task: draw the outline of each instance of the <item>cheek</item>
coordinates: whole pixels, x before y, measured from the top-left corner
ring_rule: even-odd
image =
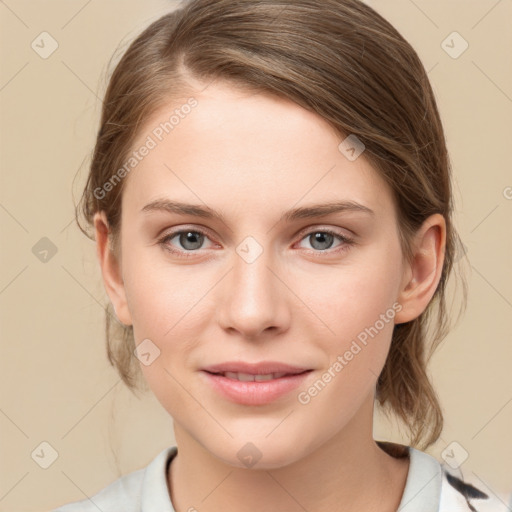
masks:
[[[385,260],[375,259],[371,261],[367,260],[343,267],[325,269],[322,274],[313,275],[306,272],[293,281],[300,284],[296,286],[298,295],[309,310],[308,317],[313,318],[312,313],[316,315],[317,319],[326,329],[331,340],[356,336],[361,330],[374,324],[395,302],[397,296],[399,280],[399,273],[394,265],[387,264]]]
[[[377,380],[385,363],[389,351],[397,309],[393,294],[393,281],[381,280],[376,287],[370,272],[362,275],[342,276],[331,282],[324,294],[310,296],[311,304],[316,303],[323,324],[329,326],[329,332],[319,326],[309,333],[310,339],[315,340],[321,351],[326,355],[324,367],[318,372],[317,379],[309,388],[302,389],[298,399],[313,429],[318,427],[317,422],[323,422],[335,430],[345,423],[362,405],[367,398],[373,395]],[[319,335],[319,329],[328,334]]]
[[[169,412],[176,407],[185,407],[188,403],[183,395],[183,390],[178,383],[182,380],[179,375],[190,368],[190,354],[201,340],[201,333],[205,331],[214,309],[211,298],[206,295],[215,283],[211,271],[200,274],[193,265],[183,266],[172,265],[154,249],[146,249],[132,251],[123,261],[126,294],[133,323],[133,329],[136,346],[150,339],[150,352],[158,354],[156,358],[147,366],[142,359],[140,366],[146,380],[158,399]]]
[[[394,318],[402,306],[396,302],[400,275],[395,263],[400,256],[399,247],[384,250],[379,255],[376,250],[371,258],[362,259],[356,264],[337,269],[329,269],[322,279],[308,277],[304,274],[299,295],[308,307],[307,316],[311,328],[316,330],[316,337],[314,332],[309,333],[312,339],[316,339],[325,353],[329,355],[329,365],[337,360],[338,356],[342,357],[343,372],[335,372],[354,382],[360,379],[367,381],[375,380],[383,367],[389,350],[394,326]]]
[[[190,321],[189,313],[198,305],[208,289],[209,280],[205,274],[202,278],[197,269],[192,265],[173,265],[167,261],[160,248],[137,248],[123,259],[123,268],[125,277],[124,284],[129,307],[134,326],[134,332],[140,332],[141,336],[147,337],[151,335],[162,340],[172,336],[173,330],[185,330]]]

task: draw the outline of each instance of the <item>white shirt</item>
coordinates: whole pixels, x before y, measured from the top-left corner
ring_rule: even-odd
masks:
[[[480,499],[465,497],[466,493],[478,494],[483,492],[455,477],[447,466],[428,454],[407,445],[410,462],[406,483],[400,504],[396,512],[505,512],[511,510],[500,500],[484,493]],[[121,477],[90,498],[70,503],[51,512],[135,512],[175,512],[170,497],[167,485],[168,466],[177,452],[177,446],[172,446],[162,451],[144,468],[130,473]],[[402,445],[377,441],[381,447],[390,446],[401,447]]]

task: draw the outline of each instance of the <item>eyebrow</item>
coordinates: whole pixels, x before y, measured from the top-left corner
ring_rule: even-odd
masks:
[[[320,217],[335,213],[344,212],[361,212],[375,217],[375,212],[368,207],[359,203],[352,201],[335,201],[326,203],[295,208],[284,213],[280,218],[280,222],[284,221],[288,222],[300,219]],[[158,199],[142,207],[141,212],[163,211],[183,215],[188,215],[211,219],[216,217],[225,223],[225,217],[219,212],[207,206],[186,203],[164,199]]]

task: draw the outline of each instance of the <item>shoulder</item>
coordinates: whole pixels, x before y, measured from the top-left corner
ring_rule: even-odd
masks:
[[[398,510],[404,512],[511,512],[506,503],[511,500],[512,496],[498,496],[483,486],[480,480],[476,478],[470,481],[462,475],[460,468],[456,471],[445,463],[441,463],[433,456],[413,447],[378,441],[379,446],[393,456],[398,458],[409,456],[409,470],[402,498]]]
[[[147,508],[143,503],[151,501],[152,506],[157,501],[162,511],[169,510],[170,500],[166,480],[167,465],[177,452],[177,448],[173,446],[165,449],[154,458],[147,467],[132,472],[119,478],[89,498],[66,504],[51,512],[96,512],[100,511],[105,512],[138,512]]]
[[[145,470],[142,469],[123,476],[106,487],[90,498],[67,504],[51,512],[98,512],[98,510],[105,512],[114,511],[116,507],[126,512],[130,512],[140,510],[140,502],[143,478]]]
[[[502,498],[482,487],[484,487],[480,482],[470,481],[461,474],[457,474],[446,464],[442,464],[442,482],[440,500],[439,512],[507,512],[510,510],[503,498],[507,499],[504,495]]]

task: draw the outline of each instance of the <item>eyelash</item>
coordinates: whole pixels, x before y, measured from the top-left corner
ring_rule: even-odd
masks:
[[[331,229],[325,228],[323,229],[316,229],[305,233],[300,239],[300,241],[315,233],[324,233],[332,235],[340,240],[343,244],[338,249],[315,250],[313,249],[307,250],[308,254],[312,254],[321,258],[325,254],[342,253],[349,249],[355,242],[354,240]],[[198,250],[183,251],[172,248],[167,242],[169,240],[180,234],[189,232],[202,234],[209,239],[208,235],[205,231],[195,228],[193,229],[184,229],[178,230],[168,233],[160,239],[158,242],[164,249],[180,258],[189,258],[194,257],[194,253],[198,253]]]

